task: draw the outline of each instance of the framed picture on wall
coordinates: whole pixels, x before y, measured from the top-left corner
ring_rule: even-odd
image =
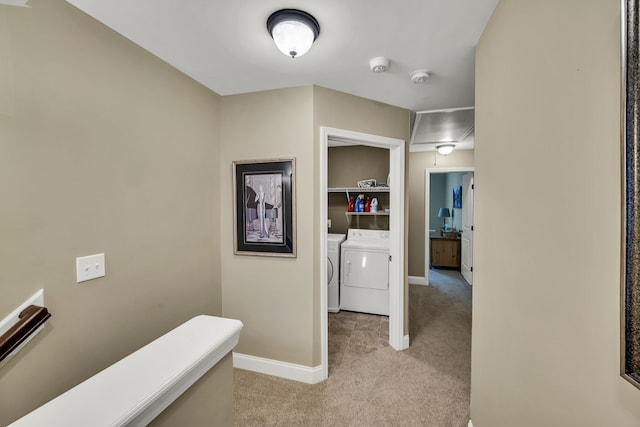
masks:
[[[640,140],[639,136],[640,126],[640,76],[638,72],[640,61],[637,53],[640,46],[640,27],[637,19],[640,8],[640,0],[626,0],[623,4],[623,15],[624,21],[622,37],[623,54],[622,59],[623,105],[624,109],[622,113],[623,122],[621,127],[623,136],[622,147],[623,166],[622,171],[623,185],[621,191],[623,197],[622,222],[622,256],[623,260],[621,271],[622,282],[621,299],[622,325],[621,354],[621,375],[636,387],[640,389],[640,259],[638,255],[640,251],[640,184],[638,178],[640,174]]]
[[[233,161],[234,221],[234,255],[246,255],[296,257],[295,191],[294,187],[295,173],[295,159],[283,159],[239,161]]]
[[[458,187],[453,187],[453,207],[456,208],[462,208],[462,201],[461,197],[462,187],[460,186],[456,186]]]

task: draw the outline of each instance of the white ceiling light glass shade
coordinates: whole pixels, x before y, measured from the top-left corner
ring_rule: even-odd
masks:
[[[283,9],[277,11],[270,15],[267,21],[267,28],[277,47],[284,54],[293,58],[302,56],[307,53],[318,36],[320,32],[320,28],[316,19],[311,15],[303,11],[295,9]]]
[[[455,146],[454,144],[441,144],[443,145],[438,145],[436,148],[439,154],[446,156],[452,152]]]

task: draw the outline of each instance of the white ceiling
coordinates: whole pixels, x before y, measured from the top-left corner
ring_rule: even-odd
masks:
[[[79,8],[219,94],[226,95],[313,84],[405,108],[414,112],[436,109],[467,107],[474,105],[474,50],[479,37],[499,0],[324,0],[320,1],[290,0],[111,0],[67,0]],[[298,8],[312,14],[319,22],[321,29],[319,37],[312,48],[305,56],[293,59],[279,53],[266,29],[266,20],[271,13],[281,8]],[[385,55],[391,62],[389,72],[373,74],[369,68],[369,59]],[[418,69],[427,69],[432,76],[424,85],[410,82],[409,74]]]
[[[313,2],[308,0],[235,0],[66,0],[72,4],[219,94],[227,95],[306,85],[317,85],[408,109],[415,113],[474,107],[474,77],[475,45],[499,0],[326,0]],[[320,34],[311,50],[302,57],[293,59],[279,53],[266,29],[266,21],[270,14],[282,8],[297,8],[312,14],[320,23]],[[443,114],[417,114],[411,142],[412,151],[433,150],[440,141],[433,141],[441,119],[450,122]],[[377,74],[370,71],[369,60],[381,56],[388,58],[391,64],[388,72]],[[428,70],[430,77],[425,84],[411,83],[410,74],[417,70]],[[473,148],[473,130],[456,147]]]

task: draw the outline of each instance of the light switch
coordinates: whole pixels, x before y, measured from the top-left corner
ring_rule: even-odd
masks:
[[[104,253],[76,258],[77,283],[105,276],[105,257]]]

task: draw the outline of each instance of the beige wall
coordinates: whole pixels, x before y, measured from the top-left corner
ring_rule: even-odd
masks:
[[[173,427],[177,426],[200,427],[230,427],[234,425],[233,418],[233,355],[229,353],[187,390],[151,423],[150,427]]]
[[[409,154],[409,177],[408,181],[409,213],[408,270],[408,276],[425,277],[425,215],[424,211],[425,203],[425,169],[440,168],[474,167],[474,150],[455,150],[450,154],[446,156],[437,155],[436,164],[434,166],[434,158],[435,152],[413,152]]]
[[[308,366],[312,366],[314,285],[314,247],[317,243],[313,223],[317,200],[314,196],[314,163],[316,156],[313,147],[312,86],[222,97],[222,154],[218,180],[221,184],[222,232],[221,246],[224,316],[242,320],[245,325],[236,352]],[[232,162],[238,160],[289,158],[296,158],[295,188],[297,227],[297,258],[233,255],[233,217]]]
[[[327,159],[327,181],[328,187],[357,187],[357,182],[364,179],[375,179],[378,184],[386,184],[389,171],[389,150],[375,147],[357,145],[351,146],[329,147]],[[328,193],[328,217],[332,222],[332,227],[327,231],[331,233],[346,234],[349,228],[364,228],[389,229],[389,216],[379,216],[345,217],[348,206],[346,193]],[[380,210],[389,207],[389,192],[385,193],[368,193],[364,196],[371,198],[375,197],[378,201]],[[350,196],[357,197],[357,193],[351,193]]]
[[[221,313],[219,246],[219,204],[218,177],[220,98],[130,42],[107,29],[62,0],[30,0],[31,8],[0,6],[0,189],[2,200],[0,211],[0,317],[4,317],[38,289],[44,288],[46,305],[53,315],[40,335],[0,369],[0,425],[4,425],[42,404],[195,315]],[[80,284],[75,283],[75,257],[106,252],[106,277]],[[197,425],[198,415],[181,420],[183,425]],[[230,400],[219,404],[228,408]]]
[[[328,187],[357,187],[357,182],[366,179],[375,179],[379,185],[386,183],[389,172],[389,150],[381,148],[358,145],[350,146],[329,147],[328,152],[327,161],[328,165],[327,182]]]
[[[475,427],[528,426],[640,426],[640,391],[620,377],[620,239],[621,219],[620,84],[620,4],[619,0],[512,1],[500,2],[478,45],[476,73],[475,223],[471,417]],[[517,209],[517,215],[503,215],[506,210]]]

